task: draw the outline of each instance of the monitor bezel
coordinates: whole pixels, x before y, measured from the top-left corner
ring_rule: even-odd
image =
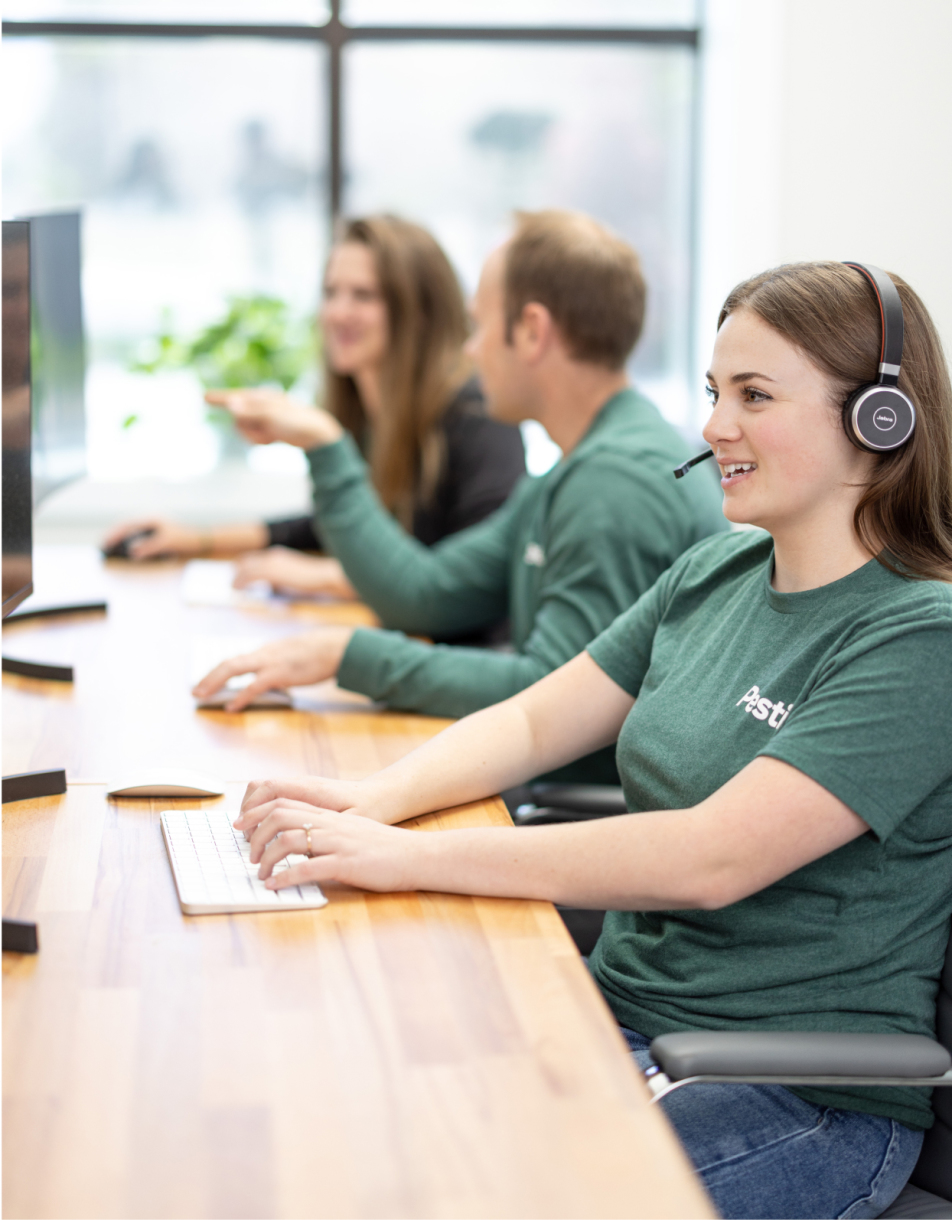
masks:
[[[31,461],[26,466],[29,472],[29,508],[31,520],[30,539],[30,578],[27,583],[15,591],[2,602],[2,620],[6,620],[11,613],[34,592],[33,575],[33,546],[32,525],[33,503]],[[15,228],[24,230],[20,240],[25,241],[28,261],[32,258],[30,223],[26,220],[3,220],[2,225],[4,237]],[[30,451],[32,456],[32,371],[28,362],[28,377],[31,391],[30,396],[30,407],[31,425],[28,431],[30,442]],[[29,325],[32,328],[32,300],[31,298]],[[29,279],[29,263],[28,266],[28,283],[32,289]]]

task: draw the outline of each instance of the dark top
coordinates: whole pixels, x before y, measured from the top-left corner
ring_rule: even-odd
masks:
[[[478,382],[473,379],[463,385],[447,408],[442,421],[445,444],[445,458],[442,472],[431,502],[416,509],[413,524],[413,536],[427,547],[444,538],[483,520],[504,503],[518,479],[525,473],[524,449],[519,429],[489,418]],[[267,523],[270,545],[281,545],[301,550],[325,550],[312,517],[301,516]]]

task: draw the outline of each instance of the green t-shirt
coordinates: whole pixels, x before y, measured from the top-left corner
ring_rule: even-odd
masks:
[[[636,604],[588,646],[600,668],[637,700],[618,737],[617,762],[629,808],[634,812],[692,807],[709,796],[758,755],[780,758],[817,781],[869,823],[869,832],[738,903],[716,911],[610,912],[592,959],[593,972],[620,1023],[650,1037],[671,1031],[743,1028],[934,1034],[937,989],[952,909],[952,585],[900,578],[874,560],[832,585],[786,595],[772,589],[773,547],[769,536],[757,531],[708,538],[684,554]],[[911,1127],[927,1127],[933,1121],[926,1089],[796,1089],[811,1102],[894,1117]]]
[[[671,469],[687,456],[687,445],[647,399],[628,389],[609,398],[575,448],[544,477],[522,479],[505,505],[485,520],[428,548],[406,533],[384,509],[368,480],[366,467],[349,438],[309,453],[318,531],[365,602],[376,611],[389,631],[356,630],[342,659],[337,682],[394,707],[455,718],[506,699],[570,660],[650,587],[680,554],[709,534],[726,529],[716,480],[704,474],[695,482],[674,479]],[[455,644],[428,645],[403,632],[446,639],[483,629],[507,614],[511,622],[512,650],[494,651]],[[609,784],[618,782],[613,751],[605,748],[551,777]]]

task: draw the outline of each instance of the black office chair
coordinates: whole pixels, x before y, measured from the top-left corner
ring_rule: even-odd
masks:
[[[628,813],[621,787],[605,785],[539,783],[531,784],[504,795],[516,826],[530,826],[581,821]],[[601,932],[605,914],[605,910],[590,910],[556,905],[580,953],[585,957],[591,953]]]
[[[940,983],[937,1011],[937,1041],[914,1035],[866,1035],[767,1031],[678,1033],[662,1035],[651,1042],[650,1052],[657,1066],[646,1073],[655,1103],[675,1089],[697,1083],[737,1082],[809,1086],[932,1086],[935,1124],[926,1134],[921,1153],[909,1183],[881,1217],[915,1220],[952,1220],[952,974],[952,940],[951,936]]]

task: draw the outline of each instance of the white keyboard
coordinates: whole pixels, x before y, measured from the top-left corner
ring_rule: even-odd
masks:
[[[249,863],[250,843],[231,824],[235,814],[216,808],[193,810],[167,810],[161,814],[163,833],[183,912],[191,915],[219,913],[314,909],[326,905],[327,900],[318,885],[312,883],[271,891],[257,876],[258,866]],[[276,866],[275,873],[307,857],[292,854]]]

